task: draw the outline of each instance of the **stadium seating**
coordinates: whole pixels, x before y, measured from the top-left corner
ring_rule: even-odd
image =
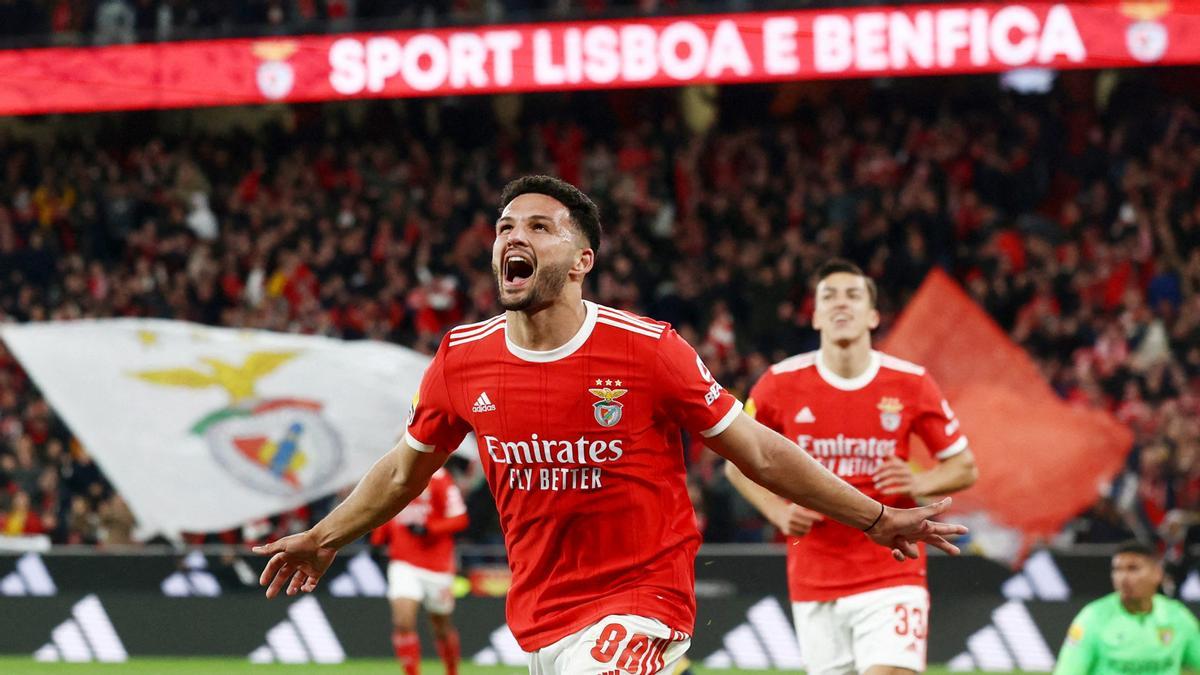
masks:
[[[912,80],[884,88],[856,82],[795,88],[762,86],[723,90],[716,102],[659,90],[317,106],[295,106],[286,125],[182,135],[170,130],[201,112],[123,114],[92,141],[45,145],[0,134],[0,319],[18,321],[104,316],[148,316],[397,342],[430,351],[448,327],[498,314],[489,264],[496,195],[505,181],[527,172],[554,173],[581,186],[601,203],[607,234],[590,291],[595,300],[670,321],[699,348],[721,382],[742,395],[771,361],[817,345],[808,322],[810,273],[820,261],[833,254],[849,255],[882,281],[883,333],[929,268],[943,266],[1034,357],[1063,399],[1110,409],[1138,433],[1127,471],[1070,536],[1104,542],[1139,532],[1183,537],[1176,514],[1200,502],[1200,293],[1200,212],[1195,195],[1200,166],[1200,119],[1196,106],[1170,96],[1171,86],[1150,75],[1132,76],[1101,99],[1100,75],[1075,72],[1049,96],[1024,97],[998,91],[993,79],[936,86]],[[0,532],[46,531],[59,543],[121,543],[130,537],[128,509],[12,359],[0,350]],[[695,501],[708,541],[753,541],[771,535],[722,480],[715,456],[693,441],[689,456]],[[222,538],[258,539],[298,528],[330,506],[326,502]],[[476,524],[473,539],[494,541],[495,529]],[[486,488],[473,500],[487,511]]]

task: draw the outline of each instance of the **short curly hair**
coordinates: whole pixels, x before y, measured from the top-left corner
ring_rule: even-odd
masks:
[[[530,175],[510,181],[503,189],[500,198],[500,211],[518,196],[529,193],[546,195],[562,203],[568,210],[572,221],[588,242],[589,247],[596,251],[600,248],[602,233],[598,207],[587,195],[570,183],[554,177],[545,175]]]

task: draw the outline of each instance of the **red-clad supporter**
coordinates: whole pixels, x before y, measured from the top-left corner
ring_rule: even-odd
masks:
[[[0,510],[0,533],[9,536],[31,535],[44,533],[44,527],[40,516],[33,506],[29,494],[22,490],[18,490],[12,497],[7,509]]]

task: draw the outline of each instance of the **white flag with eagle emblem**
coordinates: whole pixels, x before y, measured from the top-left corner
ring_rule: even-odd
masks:
[[[212,327],[176,321],[140,319],[109,319],[0,326],[0,335],[60,416],[74,432],[133,510],[143,532],[216,532],[299,506],[354,484],[402,434],[408,411],[430,357],[392,344]]]

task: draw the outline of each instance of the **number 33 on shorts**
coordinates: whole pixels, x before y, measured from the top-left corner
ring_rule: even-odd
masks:
[[[684,655],[690,645],[690,636],[651,618],[629,615],[611,615],[582,630],[531,654],[530,674],[535,675],[648,675],[673,672],[673,667]]]
[[[897,635],[902,637],[909,636],[918,640],[924,640],[926,636],[925,610],[919,606],[907,606],[903,604],[896,604],[894,608],[895,623],[894,630]]]

